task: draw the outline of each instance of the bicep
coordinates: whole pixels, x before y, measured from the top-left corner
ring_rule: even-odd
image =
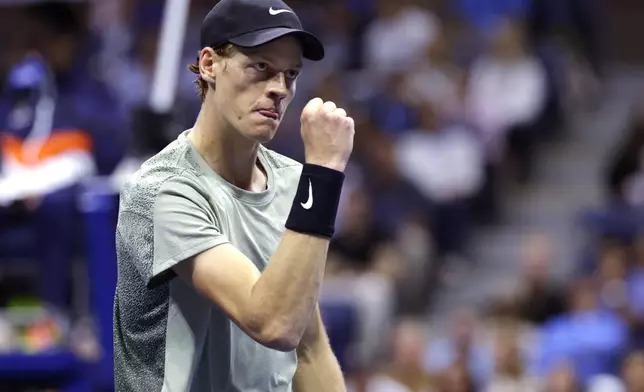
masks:
[[[244,254],[228,242],[205,251],[185,261],[174,266],[173,270],[179,277],[190,285],[199,293],[215,304],[234,322],[248,334],[252,326],[246,319],[245,314],[251,306],[251,296],[253,288],[261,274],[257,267]]]

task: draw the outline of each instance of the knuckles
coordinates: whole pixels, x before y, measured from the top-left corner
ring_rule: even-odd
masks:
[[[310,124],[314,124],[316,123],[320,125],[327,124],[340,128],[353,131],[354,126],[354,122],[352,118],[348,116],[345,110],[337,107],[332,101],[323,102],[319,101],[316,105],[307,105],[304,109],[301,115],[301,119],[302,123]]]

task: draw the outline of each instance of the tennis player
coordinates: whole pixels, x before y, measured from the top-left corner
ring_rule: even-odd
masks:
[[[117,232],[118,280],[114,312],[115,390],[132,392],[227,391],[345,391],[344,380],[337,361],[330,348],[317,305],[329,242],[332,236],[346,165],[353,147],[354,123],[344,110],[318,98],[309,101],[301,115],[301,133],[305,149],[304,166],[261,146],[272,139],[294,94],[303,59],[321,60],[325,49],[316,37],[303,30],[297,15],[281,0],[221,0],[205,18],[201,32],[201,50],[194,66],[204,103],[194,126],[143,165],[122,190]]]

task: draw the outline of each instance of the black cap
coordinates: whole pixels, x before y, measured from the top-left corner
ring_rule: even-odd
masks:
[[[324,47],[318,38],[303,29],[300,20],[293,10],[281,0],[221,0],[213,7],[204,20],[201,29],[201,47],[211,47],[216,48],[231,43],[237,46],[250,48],[265,44],[286,35],[292,35],[300,41],[304,57],[310,60],[318,61],[324,58]]]

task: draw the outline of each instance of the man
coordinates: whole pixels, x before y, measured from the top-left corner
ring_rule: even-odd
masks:
[[[354,123],[344,110],[318,98],[309,101],[301,116],[306,162],[303,166],[261,146],[272,139],[287,107],[294,95],[302,57],[319,61],[325,54],[319,39],[304,31],[295,12],[280,0],[221,0],[203,20],[200,51],[196,66],[203,104],[195,125],[157,155],[146,162],[122,190],[117,236],[119,270],[114,315],[116,391],[345,391],[342,374],[328,343],[316,303],[347,161],[353,148]]]

